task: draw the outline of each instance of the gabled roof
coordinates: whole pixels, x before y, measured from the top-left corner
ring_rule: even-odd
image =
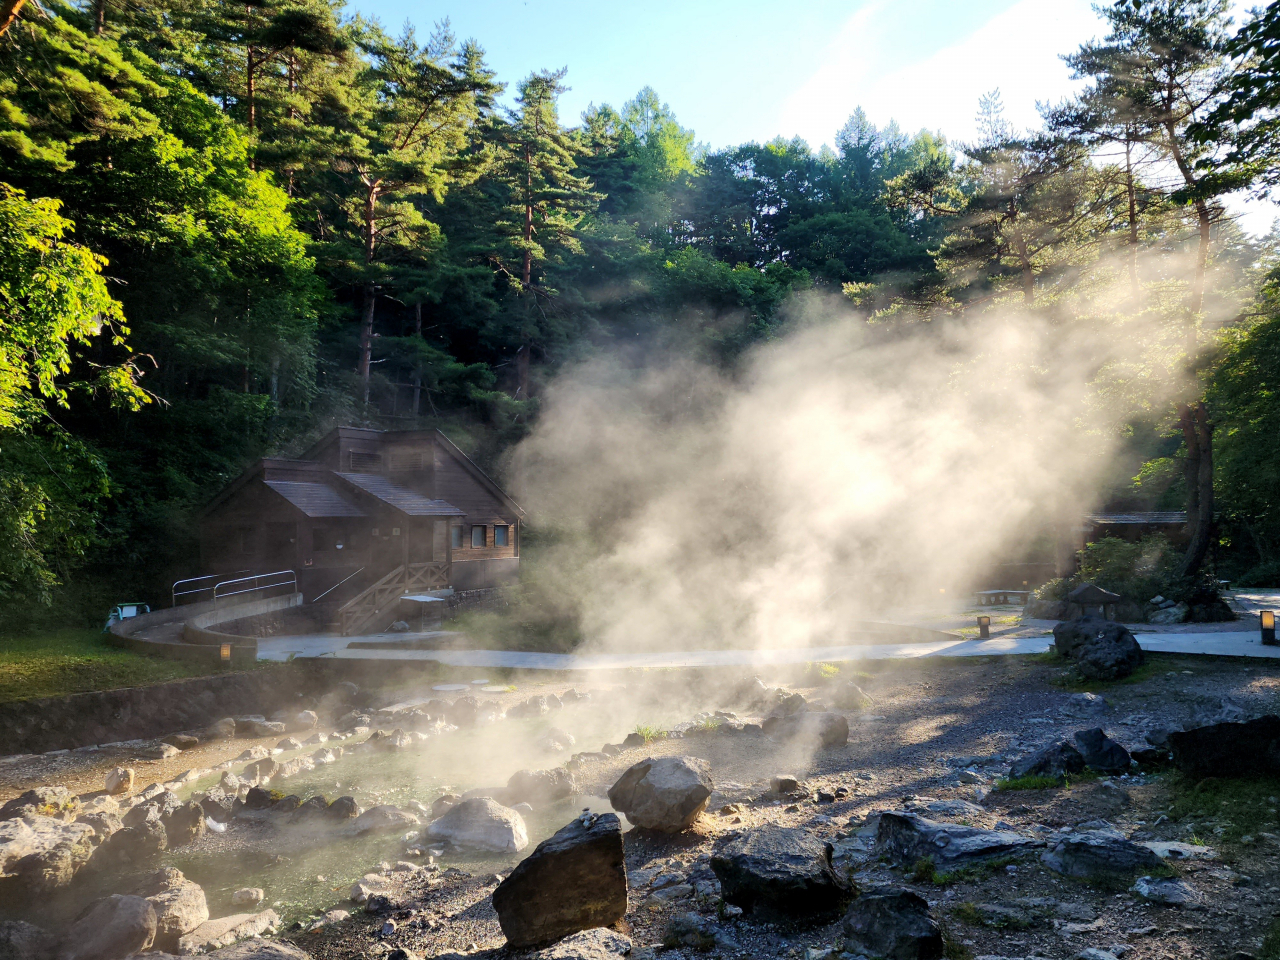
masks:
[[[323,483],[275,480],[268,480],[263,483],[309,517],[318,518],[345,517],[363,517],[368,515],[355,504],[347,500],[331,487]]]
[[[451,456],[456,460],[479,482],[484,486],[498,499],[516,513],[519,519],[524,520],[524,510],[494,481],[482,470],[455,444],[437,428],[435,432],[435,437],[443,451]]]
[[[382,475],[345,473],[337,473],[336,476],[386,504],[409,516],[426,516],[439,517],[444,516],[461,517],[466,515],[463,511],[445,501],[428,498],[416,492],[394,483]]]
[[[1134,512],[1107,514],[1092,514],[1085,517],[1086,521],[1093,524],[1184,524],[1188,521],[1186,511],[1159,511],[1157,512]]]

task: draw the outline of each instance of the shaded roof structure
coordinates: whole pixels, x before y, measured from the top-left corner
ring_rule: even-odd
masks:
[[[387,505],[409,516],[452,517],[462,517],[466,515],[462,510],[443,500],[432,499],[397,484],[382,475],[347,473],[336,473],[338,477]]]
[[[1156,511],[1154,512],[1132,512],[1108,514],[1090,514],[1084,518],[1087,523],[1098,525],[1112,524],[1119,525],[1141,524],[1154,525],[1161,525],[1184,524],[1188,521],[1186,511]]]
[[[299,481],[267,480],[264,485],[281,496],[307,516],[312,518],[361,517],[367,516],[366,512],[324,483]]]

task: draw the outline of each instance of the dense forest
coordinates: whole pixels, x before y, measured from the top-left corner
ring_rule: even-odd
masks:
[[[93,620],[125,593],[157,598],[172,575],[194,571],[194,513],[213,492],[260,455],[298,452],[338,423],[400,428],[440,426],[485,464],[494,464],[537,421],[540,391],[559,368],[598,351],[682,350],[731,371],[751,346],[783,335],[806,298],[835,298],[876,324],[905,326],[1010,307],[1145,340],[1129,369],[1107,371],[1127,452],[1105,498],[1115,507],[1189,510],[1193,534],[1178,575],[1209,569],[1245,582],[1280,582],[1280,269],[1273,240],[1250,239],[1229,217],[1223,197],[1246,190],[1265,195],[1280,178],[1280,2],[1235,25],[1225,0],[1127,0],[1101,10],[1097,39],[1065,57],[1084,90],[1074,101],[1045,105],[1039,130],[1012,129],[994,92],[977,105],[981,133],[973,144],[873,124],[858,110],[821,151],[797,139],[708,150],[649,87],[621,106],[593,106],[577,119],[560,115],[565,70],[539,71],[507,87],[475,41],[460,42],[444,22],[428,37],[388,30],[327,0],[28,0],[0,1],[0,593],[5,629],[23,623],[58,598],[58,616]]]

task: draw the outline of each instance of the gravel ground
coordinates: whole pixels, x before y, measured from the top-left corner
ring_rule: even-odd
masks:
[[[663,740],[609,758],[585,760],[577,775],[585,793],[600,794],[630,765],[646,755],[689,754],[709,760],[718,786],[708,811],[688,834],[672,837],[632,830],[626,834],[627,865],[634,881],[653,871],[695,872],[720,839],[768,823],[803,827],[847,851],[853,833],[873,811],[948,799],[980,800],[984,811],[969,818],[976,826],[1006,825],[1040,835],[1100,818],[1136,839],[1207,840],[1213,855],[1180,863],[1174,869],[1195,890],[1200,903],[1179,909],[1151,905],[1128,890],[1128,883],[1099,886],[1050,874],[1033,855],[1007,867],[943,883],[921,882],[865,856],[847,859],[858,885],[888,882],[907,885],[927,898],[944,923],[954,956],[1071,957],[1091,946],[1134,960],[1163,957],[1229,958],[1238,950],[1254,954],[1273,919],[1280,882],[1280,841],[1274,809],[1240,838],[1228,815],[1161,820],[1173,801],[1170,776],[1086,780],[1062,789],[986,792],[1009,760],[1066,733],[1100,724],[1126,747],[1142,747],[1141,733],[1156,723],[1183,719],[1205,701],[1228,696],[1251,712],[1275,711],[1280,665],[1183,657],[1154,657],[1136,680],[1098,688],[1114,710],[1102,719],[1079,719],[1066,712],[1072,695],[1082,688],[1069,682],[1062,666],[1045,658],[893,663],[856,678],[874,699],[866,714],[850,714],[852,733],[846,747],[799,755],[770,743],[721,731]],[[310,932],[286,931],[282,935],[322,960],[381,956],[400,946],[425,957],[454,952],[483,956],[507,955],[489,897],[499,877],[446,872],[415,876],[394,886],[386,909],[373,915],[348,902],[351,918]],[[825,951],[838,941],[840,924],[788,930],[737,920],[718,924],[726,939],[711,955],[804,957],[809,949]],[[710,899],[663,900],[639,884],[631,892],[629,913],[619,925],[641,952],[660,943],[670,918],[694,910],[715,921],[717,905]],[[808,795],[793,802],[764,796],[764,783],[778,773],[803,778]],[[788,686],[815,700],[831,695],[829,684],[795,683]],[[960,783],[963,757],[987,783]],[[988,903],[1017,908],[1016,922],[984,909]],[[835,802],[817,802],[817,793],[842,789],[849,793]],[[379,933],[388,918],[397,926],[388,937]]]

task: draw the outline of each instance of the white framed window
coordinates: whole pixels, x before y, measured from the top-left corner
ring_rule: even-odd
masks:
[[[495,525],[494,530],[494,547],[505,547],[509,545],[509,527],[506,525]]]

